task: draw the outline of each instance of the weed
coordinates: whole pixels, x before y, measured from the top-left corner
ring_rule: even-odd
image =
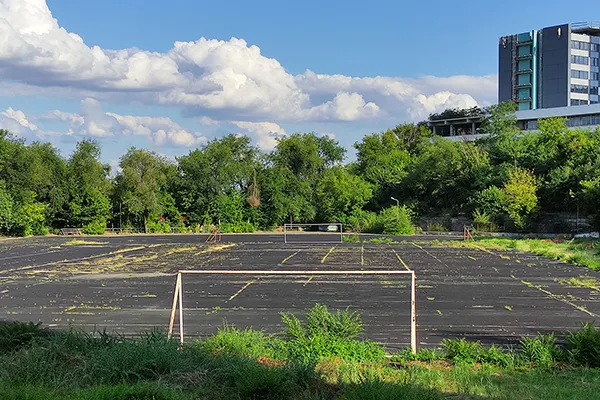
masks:
[[[345,234],[342,236],[343,242],[348,243],[356,243],[360,242],[360,238],[358,234]]]
[[[40,323],[35,324],[31,322],[27,323],[15,322],[0,322],[0,353],[5,352],[17,351],[21,348],[29,345],[33,341],[38,338],[48,338],[52,333],[47,329],[42,327]]]
[[[65,246],[84,245],[104,245],[108,243],[109,242],[103,242],[86,240],[78,239],[74,239],[64,243]]]
[[[564,358],[564,354],[563,348],[556,344],[556,338],[554,334],[539,334],[538,336],[531,338],[523,338],[519,344],[519,354],[522,361],[527,364],[532,364],[538,368],[549,369]]]
[[[600,330],[590,323],[584,324],[580,330],[573,332],[567,333],[568,355],[572,364],[594,368],[600,368]]]
[[[288,347],[290,357],[303,363],[313,363],[322,358],[335,356],[350,360],[374,361],[384,359],[384,349],[376,343],[367,340],[361,341],[354,340],[363,332],[363,325],[359,315],[346,309],[342,311],[330,312],[325,305],[317,304],[307,311],[304,323],[294,315],[290,313],[282,313],[282,321],[286,327],[285,332],[287,337]]]
[[[456,362],[473,363],[480,361],[480,355],[484,350],[483,346],[481,345],[479,341],[474,342],[468,341],[464,338],[458,339],[443,339],[440,346],[447,356],[448,359]]]
[[[394,242],[392,238],[390,237],[382,237],[380,238],[372,238],[368,241],[369,243],[382,244],[391,244]]]

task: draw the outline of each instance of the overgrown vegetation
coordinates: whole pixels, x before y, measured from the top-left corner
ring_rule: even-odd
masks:
[[[567,129],[564,119],[556,118],[540,121],[538,133],[523,133],[517,128],[513,105],[502,104],[488,108],[489,117],[484,130],[491,134],[488,138],[472,143],[456,142],[433,136],[424,124],[404,124],[384,132],[368,135],[354,145],[357,152],[356,161],[344,165],[346,149],[333,139],[312,134],[293,134],[280,139],[274,151],[267,154],[252,146],[248,137],[231,135],[216,139],[172,162],[153,152],[133,148],[120,158],[119,170],[113,177],[108,166],[100,161],[100,146],[92,141],[82,141],[66,160],[49,143],[26,144],[6,131],[0,131],[0,234],[9,235],[45,234],[64,227],[78,227],[91,234],[102,233],[107,226],[129,228],[147,232],[204,232],[218,225],[225,232],[244,232],[272,228],[287,222],[339,222],[355,232],[410,234],[416,218],[469,215],[480,229],[533,230],[538,217],[544,213],[574,212],[578,204],[582,214],[599,216],[600,192],[600,129],[593,131]],[[391,197],[399,200],[401,207],[394,207]],[[431,226],[440,231],[442,226]]]
[[[538,255],[574,264],[583,266],[600,271],[600,241],[596,241],[587,239],[556,239],[552,240],[538,239],[518,239],[496,238],[479,238],[474,244],[486,247],[491,247],[502,250],[509,250],[513,249]]]
[[[302,318],[289,314],[282,314],[285,330],[282,336],[269,335],[251,329],[241,330],[227,326],[208,339],[194,341],[181,347],[177,341],[168,339],[159,331],[151,331],[133,339],[99,332],[90,335],[80,331],[52,332],[38,325],[17,323],[0,323],[0,397],[7,400],[18,399],[40,400],[53,399],[231,399],[396,399],[400,398],[443,399],[456,395],[465,398],[490,397],[494,398],[595,399],[600,381],[600,331],[589,323],[566,336],[566,345],[558,345],[553,334],[523,339],[517,347],[506,349],[496,346],[487,347],[464,339],[444,340],[440,349],[423,349],[415,354],[408,350],[387,357],[379,344],[359,339],[363,329],[359,314],[346,310],[332,312],[317,304]]]

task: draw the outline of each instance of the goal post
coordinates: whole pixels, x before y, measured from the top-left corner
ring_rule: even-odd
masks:
[[[288,224],[284,224],[284,243],[289,244],[335,244],[343,242],[343,227],[341,223],[292,223]]]
[[[177,278],[174,292],[168,332],[168,339],[172,338],[177,313],[179,317],[179,340],[182,345],[184,342],[184,316],[183,293],[183,275],[242,275],[265,276],[275,277],[282,276],[294,276],[298,277],[307,276],[324,276],[339,275],[359,276],[382,275],[409,275],[411,283],[410,324],[411,328],[410,337],[411,349],[414,354],[417,350],[416,300],[416,273],[412,270],[373,270],[369,271],[363,270],[285,270],[278,271],[265,270],[181,270],[177,272]]]

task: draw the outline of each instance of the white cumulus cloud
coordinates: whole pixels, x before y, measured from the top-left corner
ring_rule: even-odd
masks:
[[[273,150],[277,144],[277,138],[281,138],[287,134],[286,131],[277,124],[272,122],[260,122],[238,121],[231,122],[236,126],[253,136],[257,145],[262,149],[267,150]]]
[[[165,117],[158,117],[123,115],[104,111],[101,104],[95,99],[87,98],[82,101],[80,114],[63,112],[59,110],[51,111],[41,116],[39,120],[56,120],[66,122],[68,126],[67,134],[90,137],[101,137],[121,135],[126,136],[130,135],[146,137],[157,146],[168,145],[183,147],[193,147],[206,143],[207,139],[199,132],[190,132],[169,118]]]
[[[438,111],[445,107],[467,107],[475,104],[486,105],[495,102],[496,76],[474,77],[469,76],[441,77],[426,76],[415,80],[392,77],[356,77],[317,74],[311,71],[293,76],[275,59],[262,56],[260,48],[240,38],[221,40],[202,38],[195,41],[177,42],[167,52],[153,52],[135,48],[105,49],[98,46],[88,46],[80,36],[63,28],[53,16],[45,0],[0,0],[0,77],[16,87],[7,91],[35,94],[36,90],[70,96],[74,93],[107,101],[178,107],[188,116],[203,116],[205,126],[214,121],[309,121],[347,122],[393,116],[396,120],[425,118],[431,110]],[[76,127],[88,135],[100,137],[110,135],[115,117],[102,114],[90,103],[82,125]],[[164,140],[183,145],[197,140],[195,134],[171,128],[149,128],[158,141]]]

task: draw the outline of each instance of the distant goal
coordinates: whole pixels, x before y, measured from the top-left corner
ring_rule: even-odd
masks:
[[[289,244],[328,244],[343,243],[343,227],[341,223],[318,223],[304,224],[294,223],[292,224],[284,224],[284,243]]]

